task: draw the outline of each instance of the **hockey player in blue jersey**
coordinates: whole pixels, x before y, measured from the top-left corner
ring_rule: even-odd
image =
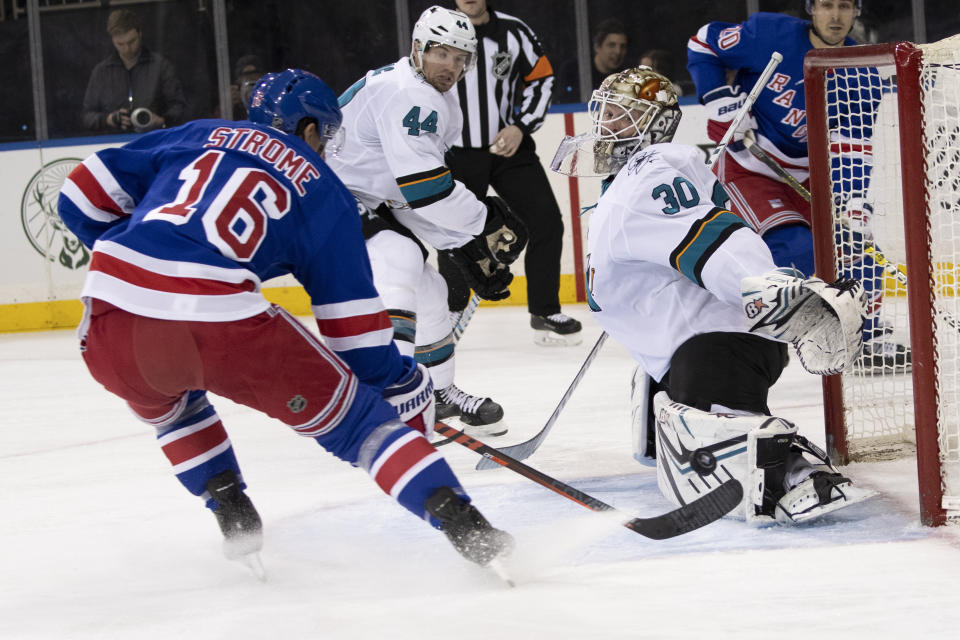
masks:
[[[742,23],[711,22],[703,26],[688,42],[688,66],[700,100],[708,108],[708,137],[719,142],[745,97],[775,50],[783,54],[783,59],[753,107],[745,129],[752,129],[758,146],[808,189],[809,171],[803,67],[804,55],[812,49],[856,45],[848,35],[861,9],[861,0],[806,0],[810,21],[779,14],[758,12]],[[740,132],[714,169],[729,194],[732,209],[763,237],[779,266],[794,267],[808,275],[814,272],[813,249],[809,204],[745,147]],[[870,313],[864,326],[864,355],[859,364],[867,366],[909,366],[909,350],[884,337],[890,330],[878,320],[882,291],[882,270],[869,256],[858,262],[845,261],[843,276],[860,279],[870,299]],[[832,159],[835,176],[842,177],[851,188],[836,198],[850,227],[839,232],[855,234],[855,242],[870,238],[869,224],[873,206],[865,199],[870,171],[868,154],[846,154],[842,166],[839,157]],[[839,93],[860,94],[862,99],[831,107],[831,115],[852,133],[855,121],[858,137],[870,136],[873,115],[882,93],[876,75],[839,71],[831,79]],[[736,72],[732,83],[728,84],[727,72]],[[867,141],[856,139],[858,149]]]
[[[262,521],[244,491],[246,484],[224,426],[207,397],[208,390],[274,417],[350,464],[365,469],[377,484],[409,511],[443,530],[464,557],[483,565],[509,547],[510,536],[491,527],[470,501],[451,469],[425,437],[433,428],[434,404],[432,383],[426,368],[397,352],[388,315],[374,286],[354,199],[323,161],[325,146],[338,139],[342,117],[333,92],[314,74],[292,69],[262,77],[251,97],[249,122],[203,120],[145,135],[122,147],[102,150],[83,161],[66,179],[59,201],[59,216],[93,253],[82,295],[86,311],[80,330],[82,355],[93,377],[126,402],[137,417],[156,429],[158,440],[179,481],[211,509],[223,533],[225,555],[251,562],[262,546]],[[260,292],[261,282],[286,273],[295,276],[308,293],[322,340]]]

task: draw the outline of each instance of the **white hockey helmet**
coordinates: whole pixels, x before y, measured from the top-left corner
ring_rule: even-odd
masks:
[[[473,24],[465,13],[435,5],[425,10],[414,25],[412,37],[411,59],[417,72],[422,74],[422,55],[433,45],[447,45],[469,53],[469,59],[463,70],[463,75],[475,66],[478,42]]]
[[[597,162],[607,162],[611,173],[619,169],[634,152],[652,144],[672,141],[681,117],[676,90],[668,78],[646,66],[638,66],[608,76],[592,94],[588,107],[593,123],[591,134],[596,141],[594,152]]]
[[[812,15],[813,11],[813,7],[817,0],[806,0],[805,4],[806,10],[808,14]],[[860,15],[862,8],[862,0],[852,0],[855,8],[855,15],[858,16]]]

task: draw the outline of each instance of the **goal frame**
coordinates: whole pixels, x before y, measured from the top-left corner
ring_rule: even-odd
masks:
[[[829,281],[836,278],[832,205],[825,75],[830,68],[895,65],[897,72],[897,109],[899,121],[899,148],[904,212],[912,212],[903,216],[907,271],[909,275],[907,298],[912,354],[913,404],[916,432],[917,464],[921,523],[930,527],[946,523],[946,512],[942,506],[943,492],[938,441],[936,369],[934,346],[933,264],[929,257],[930,234],[927,225],[929,206],[925,184],[923,108],[921,80],[922,51],[909,41],[884,44],[815,49],[807,54],[804,64],[804,78],[810,171],[811,211],[816,270],[819,276]],[[835,375],[823,378],[824,412],[827,448],[832,461],[846,465],[850,460],[844,421],[842,376]]]

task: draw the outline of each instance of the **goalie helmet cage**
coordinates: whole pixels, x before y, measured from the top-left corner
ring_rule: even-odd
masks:
[[[960,514],[960,289],[960,35],[922,46],[907,42],[814,50],[807,54],[804,67],[816,270],[825,280],[839,274],[872,279],[883,295],[870,305],[884,329],[873,333],[892,350],[898,342],[912,348],[912,372],[902,365],[861,363],[840,375],[823,378],[827,449],[835,462],[891,459],[916,453],[921,522],[935,527]],[[875,207],[870,221],[873,243],[858,241],[845,210],[860,197]],[[864,161],[873,167],[869,182],[859,180],[856,166]],[[871,250],[881,266],[886,258],[888,271],[878,277],[878,269],[863,269],[870,264]]]

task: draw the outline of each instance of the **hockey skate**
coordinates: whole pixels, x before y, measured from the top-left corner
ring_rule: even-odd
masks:
[[[207,489],[212,499],[217,503],[217,507],[212,510],[224,537],[223,550],[225,557],[231,560],[243,560],[247,556],[258,553],[262,547],[262,522],[253,504],[243,490],[235,472],[228,470],[217,475],[208,482]],[[257,573],[256,569],[251,565],[252,570]]]
[[[891,329],[885,327],[863,343],[863,350],[854,365],[854,370],[869,375],[884,373],[910,373],[912,369],[912,355],[909,347],[898,343],[894,340]]]
[[[816,518],[837,510],[865,500],[874,496],[876,492],[852,485],[851,480],[823,465],[819,465],[811,475],[789,491],[776,503],[775,514],[776,520],[781,524],[795,524]]]
[[[874,496],[877,492],[852,485],[852,481],[838,472],[829,461],[824,451],[802,436],[797,435],[794,440],[794,444],[784,466],[783,488],[785,492],[777,501],[774,508],[774,518],[781,524],[795,524],[810,520],[865,500]],[[805,452],[818,460],[822,464],[813,464],[804,457]]]
[[[427,511],[441,522],[441,529],[455,548],[464,558],[481,566],[486,566],[498,558],[509,554],[513,547],[513,537],[504,531],[494,528],[474,506],[459,496],[450,487],[440,487],[428,498],[425,504]]]
[[[531,315],[530,325],[534,330],[534,342],[539,345],[546,346],[575,346],[582,342],[581,330],[582,326],[580,322],[562,313],[556,313],[548,316]]]
[[[442,389],[435,391],[435,398],[436,420],[441,421],[456,417],[464,427],[463,431],[469,435],[476,437],[500,436],[506,433],[508,429],[503,420],[503,408],[491,399],[471,395],[459,389],[454,383]]]

